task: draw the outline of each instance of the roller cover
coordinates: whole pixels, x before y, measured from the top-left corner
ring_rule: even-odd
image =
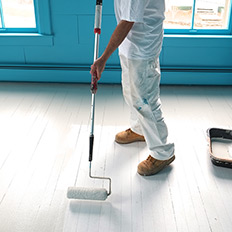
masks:
[[[73,187],[69,187],[67,193],[67,197],[70,199],[75,199],[92,200],[106,200],[107,196],[108,196],[107,191],[106,189],[100,188],[89,188]]]

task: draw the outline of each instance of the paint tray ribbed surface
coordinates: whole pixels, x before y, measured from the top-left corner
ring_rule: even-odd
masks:
[[[211,128],[207,130],[207,131],[209,142],[209,151],[211,160],[214,165],[225,167],[232,168],[232,130],[226,129],[215,128]]]

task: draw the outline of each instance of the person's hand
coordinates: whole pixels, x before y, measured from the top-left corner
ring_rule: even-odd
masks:
[[[92,64],[90,73],[92,74],[90,75],[96,76],[97,79],[100,80],[102,72],[104,71],[106,62],[104,60],[101,56],[100,58],[99,58]]]

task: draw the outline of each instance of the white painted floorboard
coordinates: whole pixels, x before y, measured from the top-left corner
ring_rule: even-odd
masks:
[[[67,187],[75,185],[81,187],[103,187],[108,188],[108,182],[89,179],[88,174],[88,162],[90,111],[91,97],[89,85],[77,84],[0,83],[0,232],[170,232],[230,232],[232,227],[232,169],[216,167],[211,162],[209,157],[206,130],[211,127],[215,127],[232,129],[232,87],[182,86],[161,86],[161,98],[164,114],[169,130],[169,140],[175,143],[176,149],[176,160],[168,167],[153,177],[142,177],[136,173],[138,163],[148,157],[148,151],[144,142],[125,145],[119,145],[114,142],[114,137],[117,132],[129,128],[129,111],[123,100],[120,85],[100,85],[96,97],[95,132],[94,155],[92,167],[94,175],[107,176],[112,177],[112,193],[105,202],[72,200],[66,198]]]

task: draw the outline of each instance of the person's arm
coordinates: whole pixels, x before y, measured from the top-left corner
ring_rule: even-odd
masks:
[[[97,74],[97,79],[99,80],[101,77],[101,75],[105,67],[106,62],[111,55],[118,47],[123,41],[131,29],[134,23],[135,22],[124,21],[126,20],[121,20],[115,29],[107,46],[105,50],[101,56],[95,61],[91,67],[91,69],[90,73],[93,75]]]

